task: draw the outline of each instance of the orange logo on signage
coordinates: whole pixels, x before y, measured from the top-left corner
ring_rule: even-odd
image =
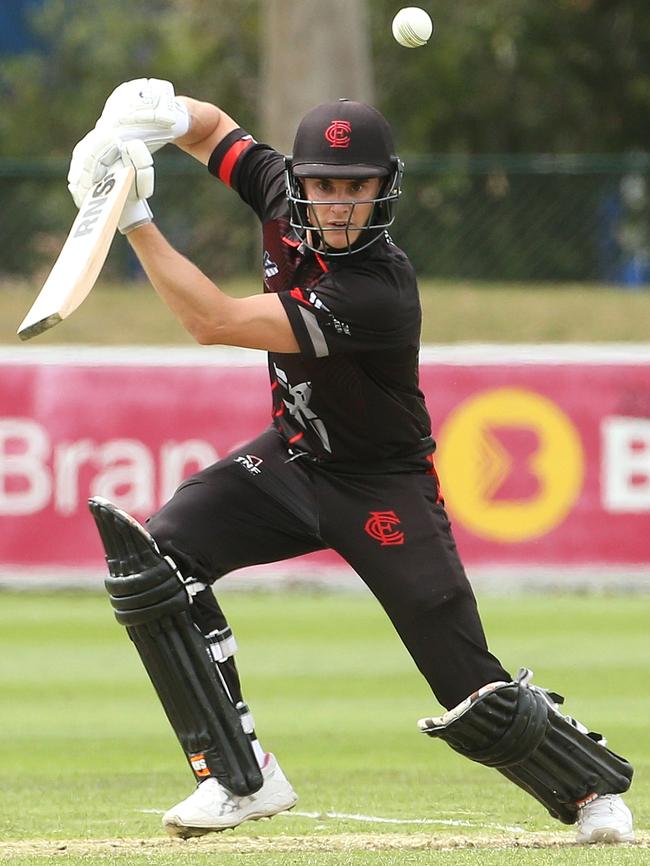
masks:
[[[545,535],[564,520],[580,493],[584,476],[584,456],[581,442],[573,423],[555,403],[532,391],[515,388],[501,388],[483,392],[463,402],[447,419],[439,434],[438,470],[443,482],[446,502],[453,516],[476,535],[495,541],[514,543]]]

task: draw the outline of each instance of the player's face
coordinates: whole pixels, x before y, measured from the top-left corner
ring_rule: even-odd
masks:
[[[303,183],[306,198],[311,202],[308,211],[311,224],[320,231],[327,246],[336,249],[341,249],[354,244],[370,217],[374,206],[372,199],[378,197],[382,178],[347,179],[304,178]]]

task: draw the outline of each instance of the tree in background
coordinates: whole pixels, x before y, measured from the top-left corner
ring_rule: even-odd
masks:
[[[68,156],[71,147],[94,123],[109,92],[122,81],[139,77],[163,77],[175,81],[178,91],[230,105],[241,106],[242,121],[253,125],[257,112],[259,3],[253,0],[173,0],[47,0],[32,13],[32,24],[43,50],[3,57],[0,66],[0,91],[5,109],[0,117],[1,155],[6,156]]]
[[[424,4],[436,22],[436,33],[426,49],[402,49],[392,46],[387,24],[400,4],[390,0],[375,0],[371,3],[376,82],[384,109],[396,122],[409,149],[421,153],[449,152],[470,153],[509,152],[611,152],[648,147],[647,118],[650,112],[650,17],[647,0],[462,0],[438,0]]]
[[[256,131],[281,152],[289,153],[298,122],[313,105],[343,97],[373,103],[375,99],[370,41],[369,10],[366,0],[294,0],[266,0],[262,5],[262,21],[260,52],[262,59],[261,122]]]
[[[24,180],[0,176],[0,233],[4,238],[0,270],[14,271],[39,261],[39,237],[50,243],[43,260],[51,259],[53,233],[65,234],[73,211],[62,180],[72,146],[94,123],[108,93],[122,80],[144,76],[169,77],[180,92],[217,102],[254,133],[286,151],[296,122],[307,104],[340,96],[374,99],[394,126],[399,151],[409,165],[406,182],[409,204],[396,231],[410,234],[414,259],[423,273],[475,277],[594,279],[594,246],[605,263],[621,246],[618,226],[627,218],[618,175],[570,186],[563,178],[536,178],[537,186],[521,175],[513,176],[498,159],[485,173],[431,171],[411,186],[419,156],[435,154],[618,153],[648,149],[647,119],[650,114],[650,16],[646,0],[421,0],[437,24],[435,35],[427,47],[406,50],[392,39],[390,23],[402,0],[92,0],[30,0],[37,43],[43,49],[0,55],[0,157],[55,159],[57,176],[47,185],[39,176]],[[216,261],[221,272],[252,269],[257,258],[250,227],[233,196],[204,183],[197,167],[167,147],[159,159],[156,218],[200,265]],[[635,237],[642,235],[641,254],[647,258],[648,195],[634,199]],[[566,243],[568,212],[584,244]],[[547,215],[543,225],[528,218],[533,198],[537,214]],[[607,278],[609,264],[598,268]],[[187,172],[196,171],[196,187]]]
[[[237,107],[239,121],[253,129],[257,114],[259,2],[247,0],[131,0],[47,0],[33,10],[32,24],[42,50],[1,57],[0,90],[4,109],[0,114],[0,157],[31,161],[22,178],[19,165],[0,178],[0,232],[4,240],[0,261],[0,272],[24,272],[26,267],[36,269],[52,261],[75,213],[63,181],[72,146],[93,126],[109,92],[122,81],[139,77],[161,77],[173,80],[179,92]],[[198,263],[207,267],[216,250],[223,273],[242,270],[242,263],[255,255],[249,223],[236,216],[237,202],[229,194],[199,182],[200,169],[168,147],[162,155],[156,197],[157,219]],[[108,263],[121,273],[130,261],[126,243],[117,242]],[[43,159],[55,160],[55,177],[41,177]],[[196,179],[177,173],[195,169]]]
[[[310,104],[317,98],[319,76],[325,100],[341,88],[342,77],[356,93],[371,93],[373,72],[377,104],[392,118],[409,150],[420,152],[607,152],[648,147],[647,118],[650,111],[650,17],[647,0],[439,0],[423,3],[436,21],[436,33],[427,48],[405,50],[393,41],[389,25],[402,0],[305,0],[290,5],[281,0],[45,0],[33,10],[34,28],[46,50],[1,58],[0,89],[5,109],[0,116],[1,154],[41,156],[45,153],[66,155],[72,142],[92,124],[108,92],[120,81],[143,75],[172,78],[179,90],[219,102],[257,131],[268,98],[269,69],[274,68],[273,95],[293,120],[293,105],[302,93]],[[367,68],[366,30],[372,38],[373,70]]]

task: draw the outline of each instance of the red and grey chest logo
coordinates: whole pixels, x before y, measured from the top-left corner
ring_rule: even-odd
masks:
[[[396,528],[400,525],[401,521],[394,511],[371,511],[364,527],[366,533],[372,538],[380,542],[381,546],[404,545],[405,537],[404,532]]]
[[[349,121],[343,120],[333,120],[325,131],[325,137],[332,148],[348,148],[351,141],[351,125]]]

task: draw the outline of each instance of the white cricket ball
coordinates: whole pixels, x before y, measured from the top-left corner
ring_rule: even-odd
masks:
[[[433,32],[433,23],[429,15],[424,9],[417,7],[405,7],[398,11],[392,22],[392,32],[395,39],[401,46],[412,48],[419,47],[427,43]]]

